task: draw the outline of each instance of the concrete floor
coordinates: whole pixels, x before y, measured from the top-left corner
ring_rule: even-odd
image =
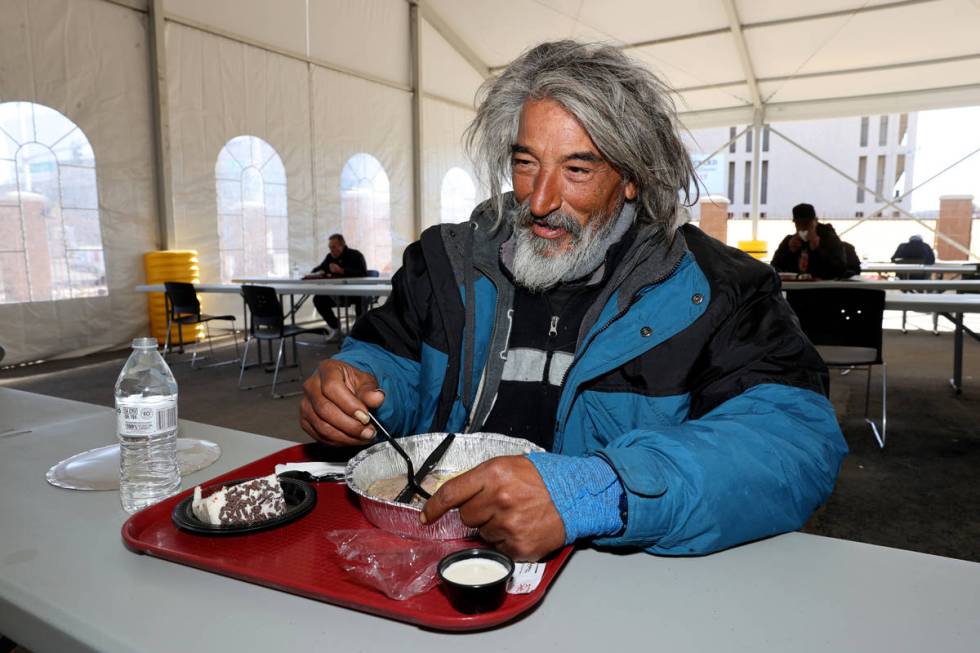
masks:
[[[813,516],[804,530],[808,532],[980,562],[980,485],[977,481],[980,459],[980,343],[968,338],[965,344],[964,393],[955,397],[948,383],[952,367],[952,334],[946,332],[934,337],[928,330],[885,331],[885,356],[888,367],[888,446],[881,451],[863,418],[865,373],[833,374],[831,396],[852,453],[845,460],[834,494]],[[191,370],[187,363],[172,364],[180,389],[179,415],[186,419],[248,431],[297,442],[308,440],[297,424],[299,396],[276,400],[268,396],[269,389],[237,390],[238,366]],[[56,361],[0,371],[0,385],[109,406],[113,403],[112,387],[129,351],[121,351],[65,361]],[[338,346],[319,343],[299,349],[306,374],[313,370],[317,361],[335,352]],[[871,414],[880,413],[880,372],[873,373]],[[245,372],[252,383],[271,381],[271,375],[256,369]],[[927,316],[917,316],[912,322],[926,330],[932,325]],[[218,359],[235,355],[230,346],[218,349]],[[284,385],[283,390],[300,390],[299,382]],[[285,379],[297,378],[297,370],[288,370]]]

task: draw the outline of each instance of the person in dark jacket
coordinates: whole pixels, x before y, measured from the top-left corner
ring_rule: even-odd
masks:
[[[792,212],[796,232],[785,237],[779,246],[772,260],[772,266],[779,272],[794,273],[820,279],[833,279],[848,276],[845,251],[832,225],[819,222],[814,208],[811,204],[803,203],[793,207]]]
[[[921,235],[912,235],[907,242],[900,244],[891,258],[892,263],[900,259],[918,261],[925,264],[931,265],[935,263],[935,254],[932,248],[928,244],[923,241]]]
[[[845,263],[845,269],[844,276],[847,277],[859,275],[861,272],[861,264],[860,259],[853,244],[846,241],[841,241],[844,253]]]
[[[347,247],[343,234],[335,233],[330,236],[328,240],[329,252],[321,263],[312,270],[304,279],[355,277],[364,277],[367,273],[366,261],[362,253],[357,250]],[[328,334],[328,340],[339,327],[339,321],[333,310],[337,303],[332,297],[324,295],[314,295],[313,300],[314,306],[331,330]],[[356,317],[360,317],[364,309],[364,298],[351,298],[345,297],[340,300],[342,305],[354,304]]]
[[[376,438],[369,411],[394,434],[495,431],[527,439],[545,451],[492,459],[446,482],[426,503],[420,521],[430,525],[452,508],[489,543],[520,560],[535,560],[564,545],[580,541],[674,555],[702,554],[800,527],[832,490],[846,446],[827,396],[827,370],[781,295],[779,278],[771,268],[679,221],[681,196],[692,185],[693,171],[667,91],[647,67],[631,62],[617,47],[562,41],[531,48],[486,85],[467,142],[485,166],[492,198],[475,209],[468,223],[433,226],[407,248],[388,301],[359,320],[340,351],[305,382],[299,423],[311,437],[332,445],[362,445]],[[510,177],[514,192],[499,190]]]
[[[892,263],[926,264],[931,265],[935,263],[935,255],[933,249],[925,243],[920,235],[912,235],[907,242],[900,244],[891,258]],[[921,280],[932,278],[932,274],[925,272],[901,271],[896,274],[898,279]],[[904,320],[905,314],[903,310],[903,334],[905,330]],[[938,315],[933,313],[935,323]],[[934,332],[936,332],[934,323]]]

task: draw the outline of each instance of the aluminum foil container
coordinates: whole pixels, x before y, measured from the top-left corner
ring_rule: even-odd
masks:
[[[420,507],[381,499],[368,495],[367,490],[375,481],[400,475],[405,476],[407,472],[404,461],[386,440],[362,451],[348,462],[346,470],[346,484],[358,496],[361,508],[367,519],[378,528],[405,536],[421,539],[444,540],[467,538],[475,535],[477,530],[462,523],[457,510],[451,510],[433,524],[419,524]],[[458,434],[432,472],[459,472],[466,471],[494,457],[521,454],[544,450],[529,441],[492,433]],[[432,450],[442,441],[447,433],[429,433],[397,439],[399,443],[412,460],[414,468],[418,469]]]

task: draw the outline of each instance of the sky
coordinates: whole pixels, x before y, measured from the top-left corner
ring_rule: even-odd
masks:
[[[913,187],[918,185],[962,157],[980,148],[980,106],[919,112],[915,153]],[[973,195],[975,203],[980,204],[980,151],[911,194],[912,211],[937,211],[939,207],[939,197],[943,195]]]

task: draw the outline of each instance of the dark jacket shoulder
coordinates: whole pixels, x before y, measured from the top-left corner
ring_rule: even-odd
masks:
[[[681,231],[696,262],[708,281],[714,296],[729,296],[738,301],[759,292],[766,293],[778,292],[781,286],[777,275],[771,266],[754,258],[742,251],[724,244],[692,225],[683,225]]]

